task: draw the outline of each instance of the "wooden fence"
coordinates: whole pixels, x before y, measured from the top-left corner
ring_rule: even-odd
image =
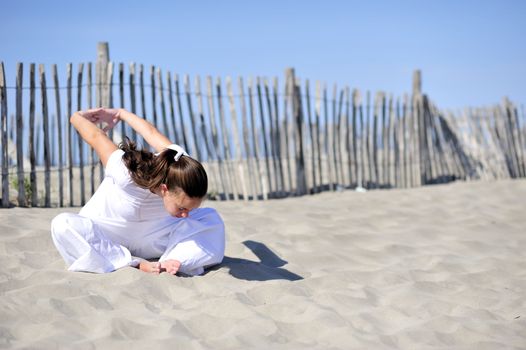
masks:
[[[186,148],[193,157],[202,161],[209,175],[209,197],[218,200],[248,200],[276,198],[348,189],[406,188],[456,180],[492,179],[526,177],[526,123],[524,111],[505,99],[501,105],[453,112],[439,110],[420,89],[418,82],[411,96],[396,97],[379,92],[374,95],[347,88],[298,80],[293,69],[287,69],[284,80],[261,78],[220,79],[180,76],[152,66],[118,64],[100,58],[97,64],[66,65],[61,81],[58,66],[52,64],[50,73],[42,66],[17,64],[15,85],[7,85],[4,64],[0,62],[0,91],[2,194],[2,206],[79,206],[87,201],[103,177],[103,170],[95,154],[85,145],[69,122],[71,112],[98,106],[123,107],[144,117],[172,139]],[[143,140],[126,125],[120,123],[110,135],[118,143],[125,135],[143,145]]]

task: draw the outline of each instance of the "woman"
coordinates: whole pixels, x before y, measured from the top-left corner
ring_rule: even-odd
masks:
[[[97,153],[105,169],[105,177],[98,189],[79,214],[63,213],[53,219],[51,227],[53,242],[71,270],[104,273],[128,266],[134,266],[145,272],[155,273],[166,272],[173,274],[180,272],[190,275],[202,274],[207,266],[220,263],[224,255],[225,239],[223,222],[215,210],[210,208],[199,208],[207,193],[207,175],[201,164],[192,158],[179,146],[173,144],[152,125],[145,120],[123,109],[108,109],[101,108],[85,111],[78,111],[71,116],[70,121],[82,137]],[[105,133],[120,121],[127,122],[158,154],[136,149],[135,144],[127,140],[117,147]],[[102,130],[96,125],[106,125]]]

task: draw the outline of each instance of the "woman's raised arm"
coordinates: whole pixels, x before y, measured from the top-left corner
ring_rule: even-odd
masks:
[[[161,152],[169,145],[173,143],[165,136],[158,131],[156,127],[144,119],[124,109],[118,109],[118,118],[125,122],[133,128],[138,134],[142,136],[147,143],[154,148],[156,152]]]
[[[103,109],[93,109],[91,110],[74,112],[70,119],[71,123],[79,133],[82,138],[95,150],[104,166],[105,167],[110,155],[118,148],[106,134],[105,131],[113,127],[118,121],[112,114],[107,112]],[[104,130],[99,128],[95,123],[99,122],[105,122],[107,126]]]

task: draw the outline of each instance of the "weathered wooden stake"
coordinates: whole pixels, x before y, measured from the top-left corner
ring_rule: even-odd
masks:
[[[78,133],[76,133],[77,137],[78,145],[79,165],[80,181],[80,185],[81,207],[85,204],[86,200],[85,195],[85,183],[83,146],[84,142]],[[82,91],[83,69],[84,65],[81,62],[78,67],[77,90],[77,110],[82,110]]]
[[[25,183],[24,168],[23,159],[24,161],[23,150],[23,128],[24,130],[23,119],[22,103],[23,95],[23,63],[17,63],[16,86],[16,135],[17,165],[18,197],[18,206],[26,206]]]
[[[35,63],[30,63],[30,96],[29,119],[29,154],[31,170],[30,171],[31,195],[31,206],[34,207],[38,206],[38,191],[36,171],[35,142],[34,144],[35,122]],[[59,193],[63,195],[63,188],[61,167],[62,163],[62,156],[61,152],[62,140],[60,120],[60,101],[56,102],[57,110],[58,145],[59,158]],[[58,93],[58,79],[55,79],[55,93]],[[53,74],[56,75],[57,66],[53,64]],[[63,206],[63,201],[59,203]]]
[[[72,65],[70,62],[67,66],[67,96],[66,100],[67,110],[67,137],[68,173],[68,179],[69,201],[69,205],[70,207],[74,206],[74,197],[73,184],[74,180],[73,169],[73,152],[72,145],[73,147],[72,136],[72,126],[69,120],[72,114]]]
[[[211,136],[213,147],[213,156],[217,163],[217,167],[219,175],[218,187],[217,189],[220,198],[222,199],[229,200],[228,195],[229,191],[228,188],[228,172],[225,168],[225,164],[222,157],[220,144],[219,142],[217,126],[216,121],[214,104],[213,95],[213,82],[211,76],[207,76],[207,94],[209,117],[209,123],[211,132]],[[223,196],[220,195],[222,192]]]
[[[41,87],[42,105],[43,122],[44,144],[44,151],[45,173],[45,207],[50,207],[51,205],[50,194],[51,196],[50,179],[50,153],[49,130],[48,110],[47,97],[47,93],[45,73],[43,64],[40,64],[39,67]]]
[[[231,78],[227,75],[226,82],[226,86],[230,104],[230,112],[231,120],[232,136],[234,144],[234,153],[233,157],[237,170],[238,175],[241,185],[241,189],[243,197],[243,200],[248,201],[248,187],[245,180],[244,170],[243,166],[242,157],[241,145],[239,140],[239,136],[237,116]]]
[[[7,133],[8,127],[7,120],[8,116],[7,107],[7,94],[4,64],[3,62],[0,62],[0,107],[2,142],[2,207],[9,207],[9,189],[8,166],[8,148]]]

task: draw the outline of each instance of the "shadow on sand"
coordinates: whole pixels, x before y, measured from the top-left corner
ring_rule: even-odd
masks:
[[[247,240],[242,243],[247,247],[258,257],[260,261],[253,261],[245,259],[225,256],[221,264],[210,269],[211,272],[219,269],[228,268],[231,275],[239,279],[254,281],[283,280],[296,281],[304,278],[281,267],[288,263],[279,257],[264,244],[256,241]]]

